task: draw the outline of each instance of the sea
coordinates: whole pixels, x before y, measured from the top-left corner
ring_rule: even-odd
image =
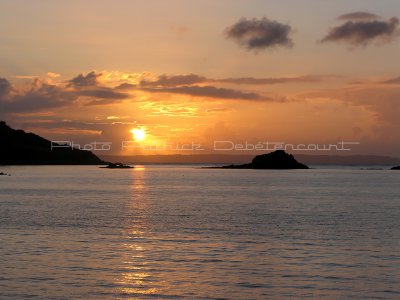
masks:
[[[2,166],[0,170],[12,176],[0,176],[0,299],[256,299],[400,299],[400,171],[322,166],[307,170],[264,170],[204,169],[197,165],[144,165],[129,169],[102,169],[96,166]]]

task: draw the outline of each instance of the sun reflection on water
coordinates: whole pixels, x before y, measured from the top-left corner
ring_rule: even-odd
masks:
[[[143,242],[148,238],[149,229],[148,231],[147,221],[149,206],[147,196],[148,189],[146,185],[146,168],[143,166],[136,166],[133,170],[131,188],[131,199],[127,208],[131,213],[130,225],[128,229],[125,229],[123,233],[127,240],[124,244],[124,252],[126,254],[122,261],[124,271],[118,277],[115,282],[119,287],[119,294],[135,296],[156,294],[159,291],[154,286],[152,279],[153,276],[150,271],[149,263],[150,259],[146,254],[148,250]]]

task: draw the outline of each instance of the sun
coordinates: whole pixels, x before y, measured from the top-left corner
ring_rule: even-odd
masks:
[[[139,129],[136,128],[129,131],[133,134],[133,138],[137,141],[143,141],[145,139],[146,135],[146,134],[145,130],[141,128]]]

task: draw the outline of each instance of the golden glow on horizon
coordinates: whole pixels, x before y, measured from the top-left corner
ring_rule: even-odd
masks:
[[[139,128],[135,128],[129,131],[133,134],[133,136],[134,140],[139,141],[139,142],[144,140],[146,137],[146,133],[144,129],[143,128],[137,129]]]

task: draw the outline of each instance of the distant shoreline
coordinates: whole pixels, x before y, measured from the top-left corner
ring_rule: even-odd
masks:
[[[248,163],[255,156],[253,155],[209,154],[197,154],[193,155],[135,155],[129,156],[107,155],[99,155],[99,157],[105,161],[116,162],[120,162],[128,164],[200,164],[220,165],[229,164],[241,164]],[[387,156],[369,155],[349,155],[345,156],[331,155],[320,155],[294,154],[297,160],[309,165],[321,165],[344,166],[395,166],[400,164],[400,158]]]
[[[355,164],[351,165],[333,164],[309,164],[310,169],[349,169],[369,171],[374,170],[388,170],[397,165],[377,164]],[[174,167],[174,166],[181,167],[185,167],[185,166],[203,169],[210,169],[229,170],[233,170],[229,168],[222,168],[226,164],[220,163],[158,163],[154,163],[146,162],[144,163],[136,162],[133,163],[129,163],[130,165],[137,166]],[[38,167],[45,166],[54,167],[69,166],[73,167],[86,166],[101,167],[106,165],[104,164],[0,164],[0,171],[4,171],[6,168],[13,167]],[[263,170],[261,169],[255,169],[243,168],[243,170]],[[269,169],[272,170],[280,170],[278,169]],[[241,169],[239,168],[232,168],[235,169]]]

